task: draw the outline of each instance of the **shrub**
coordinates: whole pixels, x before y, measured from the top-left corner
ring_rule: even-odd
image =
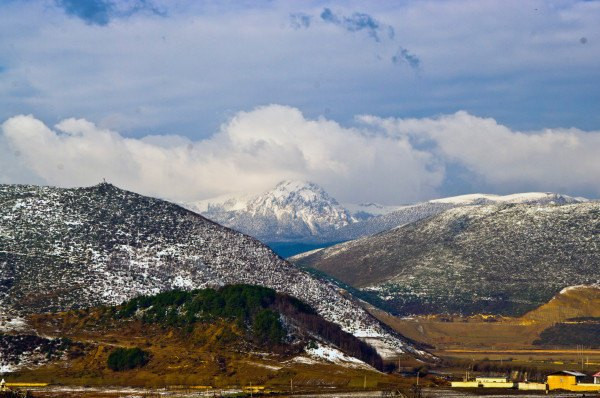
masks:
[[[132,369],[146,365],[149,360],[149,353],[136,347],[137,348],[119,348],[112,351],[107,360],[107,366],[114,371],[120,371]]]

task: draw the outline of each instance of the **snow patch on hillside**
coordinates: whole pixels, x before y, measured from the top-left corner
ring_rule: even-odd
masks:
[[[12,317],[4,315],[0,315],[0,333],[14,332],[18,332],[26,330],[28,326],[24,318],[14,316]]]
[[[376,203],[369,202],[367,203],[354,204],[350,204],[344,203],[343,205],[346,209],[350,211],[353,216],[358,219],[367,219],[376,216],[387,214],[405,207],[400,205],[397,206],[383,205]]]
[[[592,285],[579,285],[569,286],[564,288],[560,291],[558,295],[562,295],[567,293],[571,291],[586,289],[600,289],[600,285],[596,285],[594,284]]]
[[[313,358],[327,361],[336,364],[346,366],[374,370],[371,366],[356,358],[347,355],[333,346],[327,345],[317,342],[316,347],[308,348],[305,350],[308,355]]]

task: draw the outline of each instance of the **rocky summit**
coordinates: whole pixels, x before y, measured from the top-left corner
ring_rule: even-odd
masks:
[[[311,182],[290,180],[281,182],[271,190],[259,195],[221,198],[213,199],[186,204],[187,207],[214,221],[245,233],[267,242],[280,241],[301,240],[305,241],[316,240],[342,227],[358,221],[352,214],[319,186]]]

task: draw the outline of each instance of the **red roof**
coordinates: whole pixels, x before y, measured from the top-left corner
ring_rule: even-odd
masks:
[[[594,377],[600,377],[600,371],[592,375]]]

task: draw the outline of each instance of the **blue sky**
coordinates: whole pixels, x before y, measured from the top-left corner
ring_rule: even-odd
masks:
[[[233,169],[220,180],[184,178],[173,183],[201,186],[173,196],[174,200],[199,198],[241,190],[266,188],[282,177],[314,179],[345,201],[368,200],[363,191],[349,187],[370,183],[374,200],[393,204],[452,194],[480,191],[506,193],[521,190],[562,191],[576,195],[599,196],[600,165],[585,153],[597,143],[600,119],[600,1],[280,1],[248,2],[128,0],[8,0],[0,3],[0,122],[28,114],[53,131],[64,157],[73,156],[66,135],[54,126],[72,118],[93,124],[95,131],[109,131],[120,140],[136,140],[161,153],[185,141],[205,157],[218,157],[225,162],[215,170]],[[5,129],[0,141],[1,182],[30,182],[69,185],[93,183],[98,174],[84,171],[86,159],[66,159],[59,172],[50,175],[34,162],[44,156],[42,143],[18,140],[24,134]],[[362,172],[353,169],[339,152],[318,155],[325,166],[310,163],[318,151],[295,143],[294,137],[307,134],[289,130],[281,113],[301,114],[301,130],[312,124],[338,125],[341,136],[356,134],[368,139]],[[261,115],[263,125],[253,120],[245,135],[253,135],[254,142],[302,154],[298,163],[290,166],[264,154],[264,164],[257,159],[261,145],[241,149],[231,136],[234,122],[248,114]],[[138,185],[140,167],[146,167],[136,154],[124,152],[125,161],[109,177],[139,191],[166,197],[172,188],[167,182],[149,181]],[[361,114],[380,120],[418,120],[420,135],[396,126],[393,132],[378,123],[365,124]],[[441,130],[455,135],[453,128],[432,123],[442,120],[472,135],[459,150],[438,134]],[[496,148],[506,154],[492,166],[508,169],[519,160],[513,175],[497,176],[484,153]],[[310,138],[360,157],[360,148],[346,147],[321,135]],[[578,141],[567,150],[556,143],[556,134]],[[393,153],[379,146],[385,138],[405,149]],[[204,161],[189,159],[188,169],[211,169]],[[561,180],[546,158],[559,163]],[[269,127],[280,132],[269,142]],[[422,125],[435,126],[436,131],[423,132]],[[533,137],[538,147],[523,139],[522,135]],[[498,129],[485,130],[492,119]],[[467,124],[461,128],[453,125],[457,119]],[[279,129],[270,116],[284,124]],[[103,169],[102,158],[93,165]],[[504,128],[511,134],[503,141]],[[251,168],[253,175],[239,173]],[[182,168],[170,173],[185,174]]]

